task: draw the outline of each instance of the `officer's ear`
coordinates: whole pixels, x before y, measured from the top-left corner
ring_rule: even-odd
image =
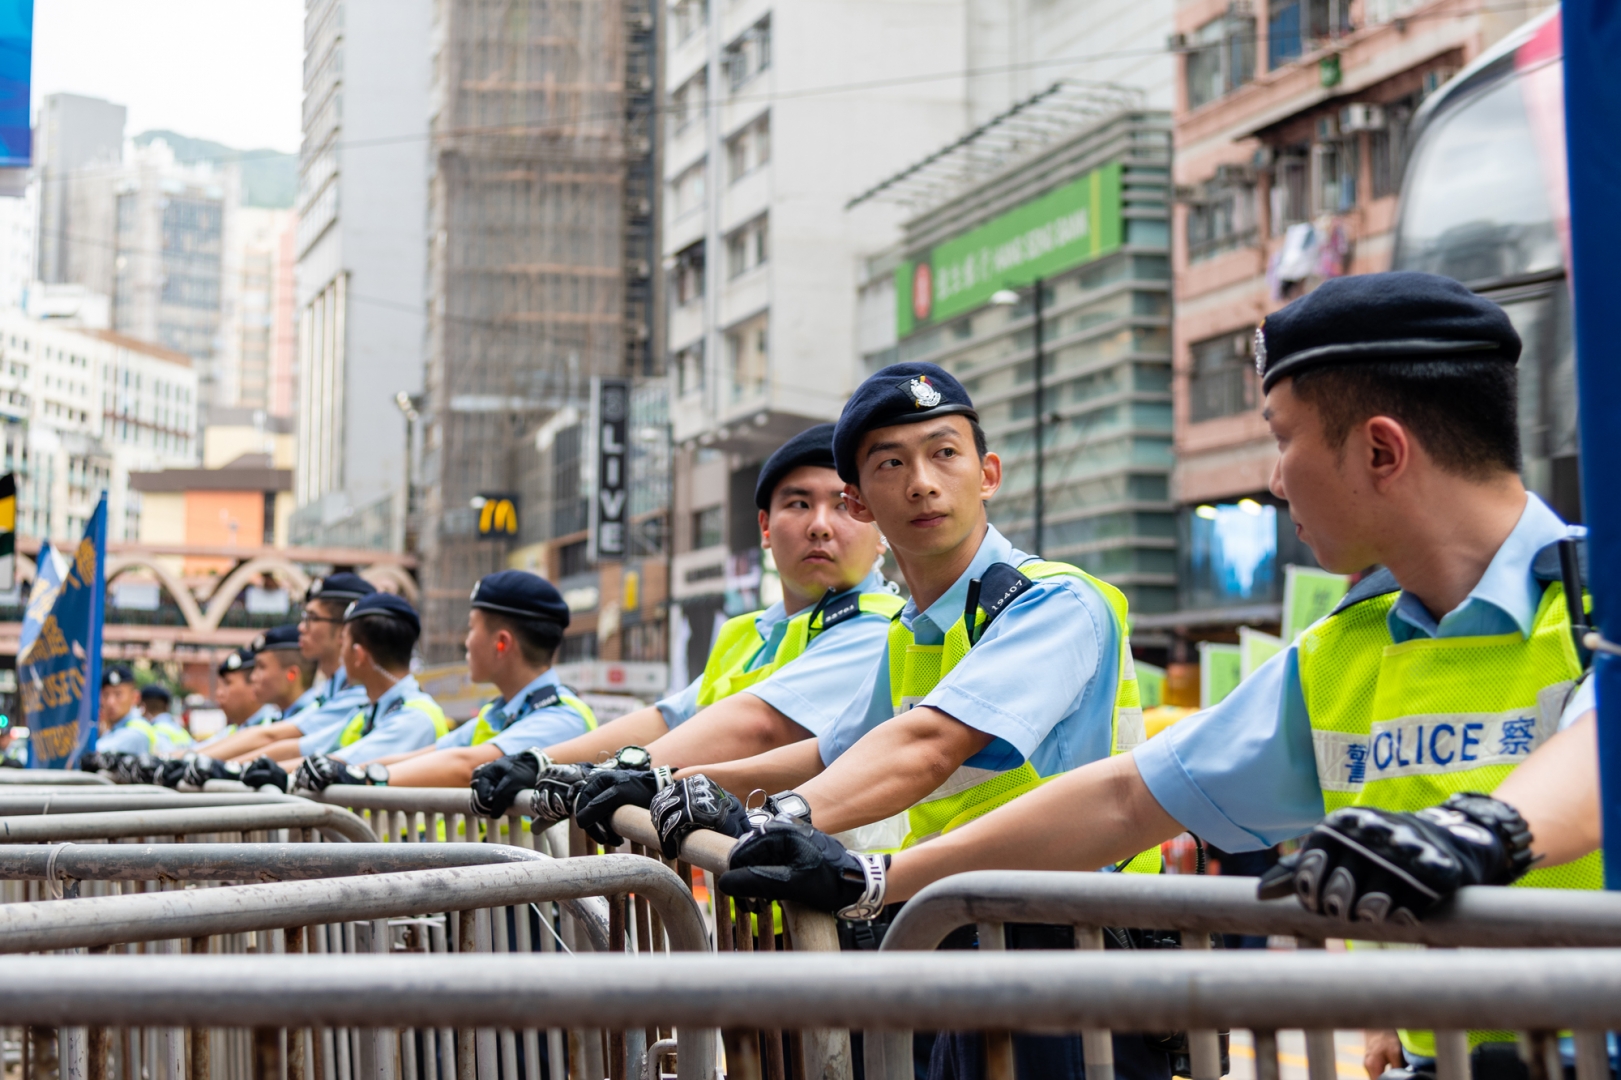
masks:
[[[852,518],[860,523],[876,524],[876,520],[871,511],[862,500],[859,490],[854,484],[846,484],[844,488],[844,495],[846,507]]]
[[[769,515],[767,511],[761,510],[756,512],[758,513],[758,523],[762,539],[762,547],[769,550],[771,546],[769,522]]]

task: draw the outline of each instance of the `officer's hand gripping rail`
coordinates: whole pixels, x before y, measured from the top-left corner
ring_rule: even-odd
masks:
[[[982,870],[948,877],[930,885],[909,900],[889,928],[881,947],[886,952],[932,950],[957,927],[978,924],[981,947],[1000,945],[1007,922],[1074,926],[1077,950],[1102,949],[1101,928],[1126,926],[1183,932],[1184,949],[1209,949],[1211,932],[1294,937],[1300,950],[1322,950],[1325,940],[1336,938],[1412,943],[1444,948],[1621,947],[1621,896],[1586,891],[1469,887],[1424,921],[1414,924],[1348,922],[1306,912],[1293,898],[1267,901],[1256,899],[1254,878]],[[1305,1026],[1310,1080],[1336,1080],[1333,1029],[1280,1023],[1255,1032],[1258,1077],[1263,1059],[1276,1054],[1276,1029]],[[913,1071],[910,1032],[899,1031],[866,1038],[865,1067],[868,1080],[910,1080]],[[1469,1080],[1468,1044],[1463,1027],[1487,1027],[1474,1017],[1467,1024],[1436,1031],[1438,1080]],[[1112,1047],[1107,1026],[1081,1029],[1089,1080],[1110,1080],[1113,1075]],[[1580,1080],[1600,1080],[1609,1076],[1603,1029],[1576,1032]],[[1189,1032],[1193,1080],[1218,1080],[1221,1074],[1216,1031]],[[986,1051],[1000,1056],[1005,1076],[1012,1076],[1012,1043],[992,1036]],[[1372,1027],[1422,1026],[1431,1022],[1414,1015]],[[1145,961],[1165,955],[1117,953],[1109,957]],[[1522,1018],[1500,1026],[1521,1031],[1531,1026]],[[1323,985],[1337,994],[1342,985],[1337,974]],[[1362,958],[1321,954],[1329,964]],[[1536,1037],[1546,1044],[1548,1031]]]

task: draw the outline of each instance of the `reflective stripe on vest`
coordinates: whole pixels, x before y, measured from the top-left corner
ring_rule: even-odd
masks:
[[[150,752],[156,753],[161,733],[158,727],[143,718],[132,718],[124,721],[123,726],[141,733],[148,739]]]
[[[1460,791],[1491,792],[1555,730],[1582,667],[1574,649],[1562,586],[1556,582],[1545,589],[1528,639],[1518,634],[1392,641],[1386,618],[1398,595],[1390,592],[1343,608],[1304,632],[1297,647],[1301,687],[1308,711],[1325,811],[1353,805],[1407,812],[1433,806]],[[1524,887],[1602,889],[1602,854],[1595,852],[1563,866],[1533,870],[1515,884]],[[1431,1032],[1402,1031],[1403,1043],[1415,1054],[1433,1058],[1436,1046]],[[1513,1041],[1511,1031],[1469,1032],[1470,1046],[1490,1041]]]
[[[450,725],[443,711],[430,695],[421,693],[403,696],[387,712],[409,706],[427,715],[433,722],[436,738],[442,737],[450,731]],[[367,709],[362,709],[347,723],[337,745],[344,747],[352,745],[375,729],[375,724],[367,726]]]
[[[512,724],[542,709],[562,704],[576,712],[583,719],[587,731],[595,730],[598,725],[593,712],[587,704],[559,686],[546,687],[551,693],[530,695],[525,708],[518,717],[497,729],[488,719],[497,702],[489,702],[482,707],[474,722],[474,731],[470,745],[480,745],[491,740]]]
[[[762,681],[803,654],[815,637],[843,621],[867,612],[892,619],[904,605],[902,598],[886,592],[846,593],[830,603],[821,603],[788,619],[782,642],[771,660],[750,671],[749,666],[766,643],[755,625],[758,612],[737,616],[723,624],[711,649],[700,684],[697,705],[702,708],[735,694]]]
[[[195,740],[185,729],[176,725],[153,725],[153,727],[175,747],[181,747],[191,745]]]
[[[927,798],[907,811],[909,830],[901,846],[910,847],[981,816],[1048,781],[1028,761],[1015,769],[1003,772],[962,766]],[[891,623],[888,646],[892,716],[916,707],[967,654],[972,646],[964,614],[947,630],[942,645],[917,645],[913,633],[897,618]],[[1140,694],[1127,633],[1128,602],[1117,588],[1068,564],[1035,560],[1016,568],[1030,581],[1070,575],[1094,587],[1105,598],[1120,624],[1118,684],[1111,716],[1111,755],[1127,752],[1145,740]],[[1129,872],[1159,873],[1161,856],[1157,847],[1134,857],[1122,868]],[[976,608],[976,640],[990,620],[983,606]]]

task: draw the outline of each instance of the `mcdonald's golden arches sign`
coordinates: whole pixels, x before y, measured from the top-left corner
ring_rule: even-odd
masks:
[[[519,521],[516,496],[508,494],[483,494],[474,501],[478,516],[478,534],[481,538],[502,539],[514,537],[519,533]]]

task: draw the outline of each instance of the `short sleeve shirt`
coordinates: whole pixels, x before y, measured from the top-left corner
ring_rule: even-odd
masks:
[[[155,747],[145,731],[133,726],[132,721],[144,719],[137,708],[131,711],[108,732],[97,737],[96,751],[101,753],[162,754],[175,750],[175,746],[166,735],[162,727],[156,727],[158,737]]]
[[[490,742],[504,754],[512,754],[530,748],[545,748],[581,735],[588,731],[585,718],[572,707],[562,702],[536,709],[530,706],[530,698],[553,687],[561,688],[555,670],[548,669],[521,689],[512,699],[493,703],[487,721],[499,730]],[[470,746],[478,724],[472,719],[435,741],[436,750]]]
[[[405,702],[406,697],[419,694],[420,690],[414,677],[407,675],[381,696],[376,703],[366,705],[366,710],[375,710],[376,718],[371,731],[355,743],[334,748],[330,753],[349,764],[362,764],[392,755],[410,752],[434,745],[438,735],[433,716]]]
[[[1180,722],[1135,750],[1135,761],[1147,787],[1164,809],[1187,829],[1223,850],[1235,852],[1261,849],[1306,832],[1325,814],[1308,712],[1301,687],[1296,647],[1292,645],[1266,662],[1219,704]],[[1437,621],[1416,597],[1402,592],[1387,618],[1392,638],[1398,643],[1420,637],[1440,638],[1515,633],[1528,638],[1544,587],[1532,571],[1532,561],[1544,546],[1582,531],[1566,525],[1533,494],[1517,523],[1470,594],[1458,607]],[[1579,715],[1580,692],[1566,707],[1559,726],[1562,730]]]
[[[1118,682],[1121,627],[1106,599],[1094,586],[1071,575],[1038,580],[1005,607],[966,656],[920,702],[994,738],[964,764],[972,768],[1007,772],[1029,761],[1041,776],[1055,775],[1111,754],[1114,704]],[[921,646],[940,644],[949,628],[964,615],[969,584],[997,562],[1017,566],[1032,559],[990,526],[970,566],[948,590],[924,612],[909,601],[899,616]],[[892,715],[888,654],[883,648],[869,665],[854,700],[819,737],[822,760],[830,764]]]
[[[844,712],[861,687],[856,674],[865,672],[884,649],[890,620],[880,614],[863,611],[812,637],[803,654],[743,692],[754,695],[814,735],[820,735]],[[786,633],[789,618],[781,601],[756,616],[756,630],[765,642],[745,668],[752,671],[772,661]],[[701,676],[683,690],[656,703],[671,729],[695,715]],[[875,571],[849,592],[889,592],[886,581]]]
[[[309,706],[295,718],[300,731],[299,750],[302,756],[327,752],[334,748],[344,727],[352,717],[369,703],[365,688],[348,682],[345,669],[340,667],[318,691],[320,703]]]

